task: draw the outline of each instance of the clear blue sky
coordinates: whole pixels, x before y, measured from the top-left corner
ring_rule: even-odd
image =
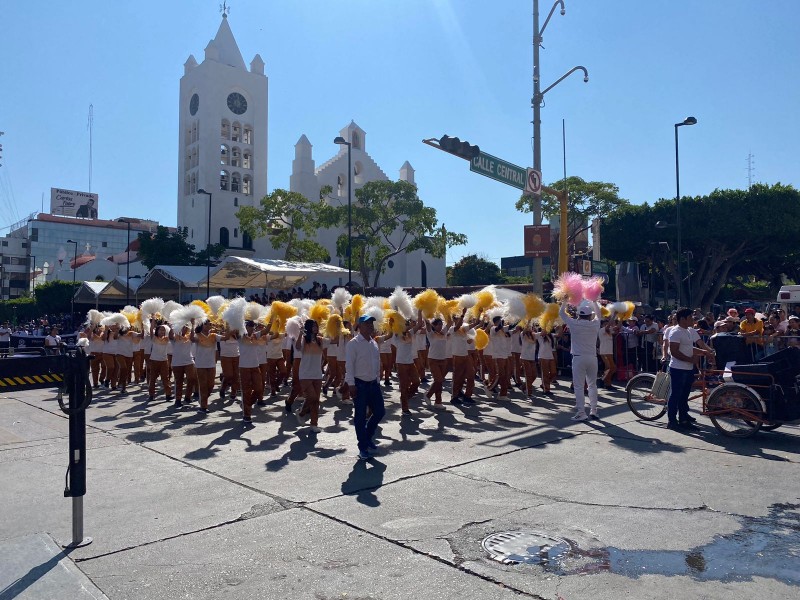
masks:
[[[337,151],[332,138],[353,118],[367,133],[367,150],[393,179],[406,159],[415,167],[421,198],[437,209],[448,229],[468,234],[470,244],[448,251],[448,264],[473,251],[493,259],[522,253],[522,228],[531,218],[514,210],[517,190],[469,172],[468,163],[422,144],[422,138],[456,134],[521,167],[531,165],[532,5],[531,0],[309,0],[286,2],[231,0],[230,24],[246,62],[260,52],[270,81],[268,189],[288,186],[294,144],[303,132],[311,139],[318,166]],[[692,114],[699,125],[681,130],[681,190],[688,195],[706,194],[716,188],[746,188],[748,152],[754,154],[755,181],[800,185],[800,81],[798,77],[800,0],[673,0],[669,1],[567,0],[567,16],[554,15],[544,35],[541,78],[545,87],[575,65],[586,65],[591,75],[587,85],[577,73],[548,93],[543,111],[543,172],[546,183],[561,178],[561,120],[566,118],[568,174],[617,183],[623,197],[637,203],[675,195],[673,124]],[[39,208],[43,192],[47,207],[50,187],[88,189],[88,106],[94,105],[94,163],[92,191],[100,193],[100,217],[135,216],[153,218],[169,226],[176,223],[178,88],[184,62],[190,53],[199,59],[219,26],[218,0],[171,0],[161,3],[30,0],[4,3],[0,27],[4,58],[0,62],[0,141],[4,148],[0,179],[0,228]],[[552,4],[542,0],[540,10],[545,14]]]

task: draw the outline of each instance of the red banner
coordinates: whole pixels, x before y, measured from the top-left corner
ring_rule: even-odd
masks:
[[[524,253],[525,257],[542,258],[550,256],[550,225],[528,225],[524,227]]]

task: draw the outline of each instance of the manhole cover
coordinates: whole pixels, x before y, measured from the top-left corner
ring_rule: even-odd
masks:
[[[482,546],[493,559],[504,564],[536,564],[546,566],[550,566],[559,562],[571,549],[571,544],[566,540],[535,531],[510,531],[492,534],[483,540]]]

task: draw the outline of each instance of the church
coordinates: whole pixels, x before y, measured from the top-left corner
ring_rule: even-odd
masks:
[[[199,65],[193,54],[185,61],[179,96],[179,140],[177,225],[188,230],[188,241],[198,249],[218,243],[226,247],[226,255],[254,258],[283,258],[281,250],[274,250],[267,239],[252,239],[240,229],[236,213],[241,206],[256,206],[268,192],[268,79],[263,58],[258,54],[246,65],[236,42],[225,11],[216,35],[205,48],[203,61]],[[348,173],[348,148],[340,144],[338,153],[316,165],[310,140],[302,133],[296,143],[289,188],[311,199],[319,198],[321,187],[330,186],[333,191],[329,202],[347,203],[348,178],[352,177],[353,203],[357,202],[355,191],[367,182],[391,179],[366,151],[366,132],[352,121],[337,133],[350,143],[352,172]],[[442,286],[446,284],[444,258],[436,258],[421,251],[400,254],[393,258],[380,278],[380,286]],[[346,267],[346,258],[336,256],[336,240],[347,228],[320,230],[315,239],[327,248],[334,264]],[[407,160],[399,169],[398,179],[414,183],[414,170]],[[347,283],[339,277],[320,277],[319,281],[330,286]],[[360,276],[354,268],[352,280],[360,282]],[[332,131],[331,141],[338,135]]]

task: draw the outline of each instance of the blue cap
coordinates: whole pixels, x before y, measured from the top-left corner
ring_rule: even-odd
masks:
[[[360,323],[364,323],[372,321],[375,321],[375,317],[374,317],[370,315],[363,315],[358,318],[358,322]]]

